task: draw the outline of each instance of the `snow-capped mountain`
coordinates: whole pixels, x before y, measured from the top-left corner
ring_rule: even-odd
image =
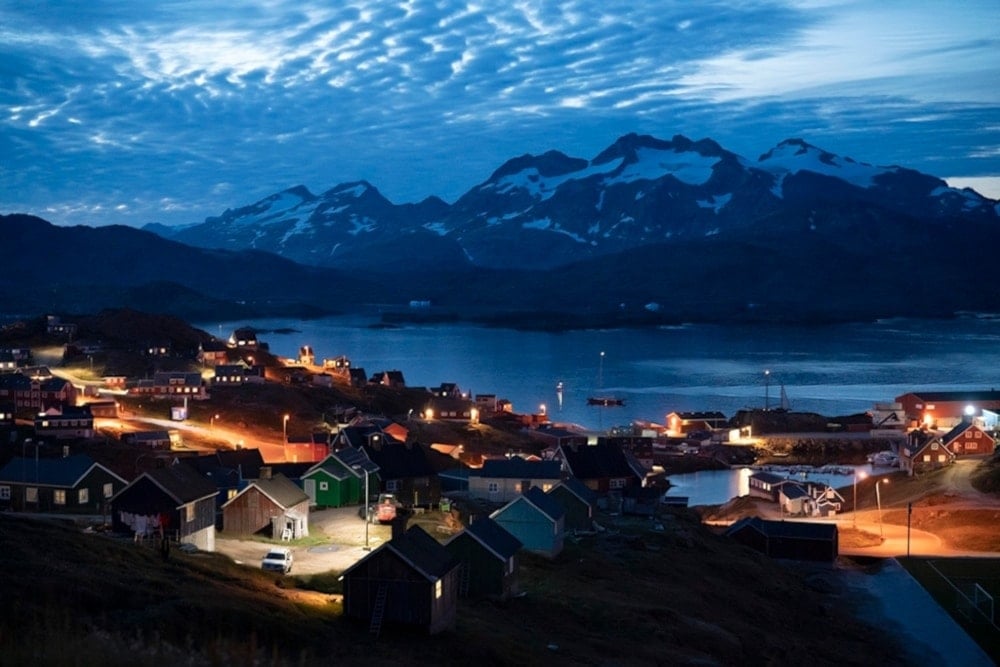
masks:
[[[800,234],[837,236],[867,220],[891,221],[932,236],[937,227],[969,221],[997,223],[997,203],[968,190],[951,189],[943,180],[905,168],[875,166],[824,151],[796,138],[784,141],[754,161],[726,150],[710,139],[694,141],[680,135],[668,141],[632,134],[622,137],[590,161],[555,151],[513,158],[451,205],[433,196],[417,204],[395,205],[366,182],[345,183],[317,196],[301,185],[186,228],[171,230],[151,225],[150,230],[191,245],[230,249],[264,249],[306,264],[390,270],[401,261],[410,268],[439,267],[446,263],[498,268],[551,268],[654,244],[736,242],[774,234],[790,239]]]

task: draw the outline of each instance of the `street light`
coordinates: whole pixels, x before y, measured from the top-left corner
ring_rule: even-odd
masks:
[[[369,473],[366,467],[365,470],[365,492],[364,507],[365,535],[365,545],[362,550],[368,551],[370,550],[369,541],[369,525],[370,521],[369,508],[370,499],[369,490]],[[362,470],[361,465],[353,465],[352,468],[356,470]]]
[[[210,419],[210,430],[214,430],[214,421],[220,417],[220,415],[218,414],[214,414]]]
[[[765,369],[764,373],[765,385],[765,411],[769,410],[769,381],[770,371]]]
[[[853,489],[854,494],[853,511],[853,527],[857,528],[857,513],[858,509],[857,504],[857,484],[859,476],[863,479],[867,476],[865,472],[855,470]]]
[[[283,438],[286,445],[288,441],[287,432],[287,424],[290,418],[290,414],[285,414],[283,417]]]
[[[889,479],[883,479],[877,481],[875,486],[879,520],[880,534],[881,540],[884,541],[884,534],[882,518],[882,513],[880,497],[880,485],[889,483]]]

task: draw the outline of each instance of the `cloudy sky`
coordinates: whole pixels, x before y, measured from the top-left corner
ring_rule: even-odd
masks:
[[[674,0],[466,1],[444,0],[363,1],[243,0],[232,2],[102,0],[63,2],[0,0],[0,212],[31,212],[60,224],[190,223],[301,183],[317,194],[341,182],[366,179],[397,204],[437,195],[451,202],[512,156],[555,149],[589,159],[626,132],[716,139],[726,148],[754,159],[784,138],[799,137],[832,152],[880,165],[899,164],[934,174],[1000,199],[1000,2],[996,0],[886,0],[857,2],[834,0]]]

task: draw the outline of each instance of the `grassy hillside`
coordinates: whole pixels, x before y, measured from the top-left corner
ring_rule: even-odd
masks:
[[[338,596],[302,590],[295,586],[337,586],[334,575],[312,579],[278,578],[235,564],[220,555],[172,553],[167,563],[152,549],[98,534],[87,534],[65,524],[0,515],[0,566],[4,571],[4,605],[0,606],[0,653],[7,664],[71,665],[224,664],[228,665],[397,664],[708,664],[779,665],[808,663],[822,665],[905,664],[882,635],[850,617],[850,601],[838,595],[821,594],[801,576],[705,531],[693,517],[683,512],[664,519],[662,532],[651,530],[649,521],[624,522],[606,533],[572,545],[554,563],[526,556],[522,563],[522,597],[505,603],[461,600],[457,629],[432,638],[386,626],[377,642],[369,639],[365,628],[342,618]]]

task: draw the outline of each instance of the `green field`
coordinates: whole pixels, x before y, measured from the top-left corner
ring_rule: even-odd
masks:
[[[918,558],[900,558],[901,563],[907,570],[989,655],[995,658],[1000,655],[1000,609],[996,609],[1000,600],[1000,558]],[[977,584],[994,599],[993,621],[989,619],[989,603],[981,602],[978,612],[970,601],[974,596],[973,590]]]

